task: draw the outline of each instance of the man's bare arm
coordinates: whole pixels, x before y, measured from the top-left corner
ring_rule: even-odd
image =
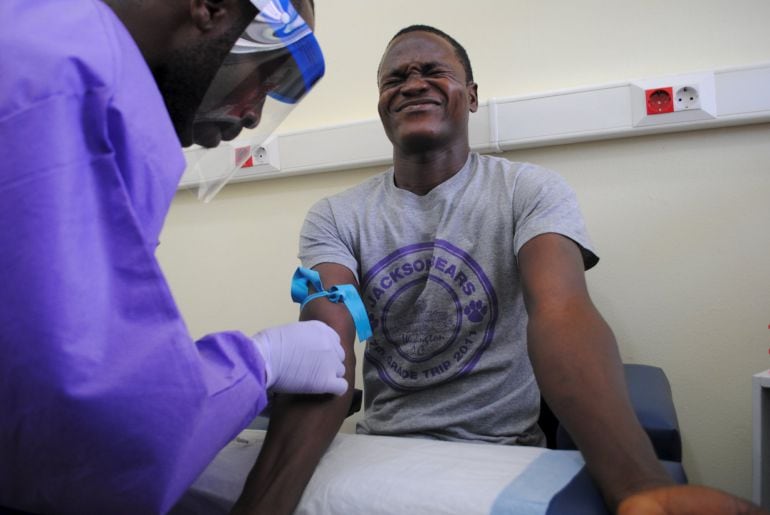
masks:
[[[338,332],[346,355],[346,376],[349,386],[348,392],[339,398],[329,395],[280,395],[273,399],[268,432],[257,462],[247,478],[243,491],[231,513],[239,515],[246,514],[287,515],[293,512],[318,463],[339,429],[351,405],[355,376],[355,358],[353,346],[355,339],[355,327],[350,314],[343,304],[334,304],[323,297],[307,303],[300,316],[300,320],[319,320],[326,323]],[[320,275],[325,288],[340,284],[352,284],[358,287],[353,274],[345,267],[337,264],[325,263],[314,268]]]
[[[528,328],[529,352],[541,390],[549,405],[580,448],[590,471],[600,488],[609,507],[620,515],[770,515],[767,511],[725,492],[702,486],[675,485],[658,461],[650,440],[639,424],[628,397],[622,366],[614,336],[592,303],[587,291],[580,250],[574,242],[560,235],[545,234],[532,239],[521,248],[519,258],[526,303],[530,319]]]
[[[639,424],[628,397],[623,370],[614,335],[591,301],[586,287],[583,263],[579,247],[566,237],[551,233],[538,236],[526,243],[519,252],[519,262],[529,320],[528,331],[529,353],[542,394],[555,414],[566,428],[583,454],[590,472],[600,487],[607,503],[614,510],[625,497],[643,489],[671,485],[672,481],[659,462],[648,437]]]

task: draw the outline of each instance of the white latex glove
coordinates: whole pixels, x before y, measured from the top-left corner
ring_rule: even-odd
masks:
[[[318,321],[304,321],[266,329],[253,336],[258,352],[262,355],[266,372],[266,383],[268,390],[275,392],[290,393],[331,393],[339,396],[347,392],[348,386],[345,377],[344,353],[338,334],[325,323]]]

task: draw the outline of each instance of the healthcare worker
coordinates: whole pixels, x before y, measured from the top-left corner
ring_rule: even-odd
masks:
[[[312,32],[313,5],[307,0],[1,0],[0,5],[0,417],[0,507],[34,513],[79,514],[166,513],[213,456],[265,407],[270,391],[341,395],[347,390],[338,335],[322,322],[302,322],[265,330],[251,337],[232,330],[191,340],[154,255],[163,221],[186,164],[181,148],[196,141],[210,148],[250,127],[256,139],[264,137],[323,74],[323,59]],[[217,191],[232,171],[217,176],[200,175],[205,199]],[[188,153],[188,165],[200,171],[207,151],[195,145]]]

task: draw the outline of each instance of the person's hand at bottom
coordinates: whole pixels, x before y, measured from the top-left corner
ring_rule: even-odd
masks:
[[[749,502],[716,489],[693,485],[676,486],[656,488],[639,492],[624,499],[618,507],[617,514],[622,515],[770,515],[769,512]]]

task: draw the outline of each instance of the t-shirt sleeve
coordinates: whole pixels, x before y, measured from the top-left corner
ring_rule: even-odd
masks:
[[[307,214],[300,234],[299,251],[299,258],[303,267],[310,268],[322,263],[337,263],[351,270],[358,281],[358,261],[355,257],[354,243],[343,237],[337,224],[330,199],[323,199],[315,204]]]
[[[536,236],[547,233],[557,233],[573,240],[580,248],[586,270],[592,268],[599,260],[586,229],[584,221],[575,193],[562,177],[554,172],[528,163],[520,171],[514,183],[513,199],[514,217],[514,251],[517,257],[522,246]]]

